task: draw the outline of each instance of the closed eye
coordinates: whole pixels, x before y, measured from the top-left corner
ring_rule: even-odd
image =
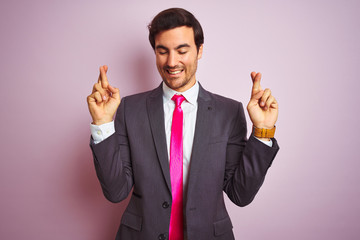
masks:
[[[157,47],[156,45],[156,50],[158,54],[163,55],[167,53],[168,52],[168,48],[166,48],[166,47],[162,45],[158,45]]]

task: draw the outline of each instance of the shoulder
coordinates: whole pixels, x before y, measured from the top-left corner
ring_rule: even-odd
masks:
[[[147,113],[147,99],[151,99],[155,96],[159,96],[155,99],[159,99],[162,100],[162,91],[159,87],[152,90],[123,97],[122,98],[116,114],[116,118],[129,118],[133,119],[140,118],[145,118],[145,114]]]
[[[217,94],[202,89],[203,93],[199,94],[202,95],[201,99],[209,99],[204,101],[201,105],[207,106],[207,109],[211,110],[212,114],[212,120],[215,126],[221,126],[216,128],[231,134],[231,131],[236,127],[242,131],[246,132],[246,119],[242,103],[236,100]],[[198,105],[200,106],[200,101]]]
[[[206,101],[210,101],[219,108],[222,109],[222,108],[227,109],[239,109],[240,106],[242,109],[242,103],[236,100],[211,92],[206,90],[201,86],[200,85],[199,99],[202,99]]]
[[[157,88],[149,91],[148,91],[134,94],[123,97],[122,99],[126,100],[127,102],[140,101],[144,99],[144,100],[148,97],[154,94],[155,91],[156,93]]]
[[[206,90],[201,87],[199,93],[199,97],[198,101],[199,105],[212,110],[214,119],[218,122],[218,125],[225,126],[225,125],[234,123],[239,121],[246,125],[246,120],[244,109],[242,103],[236,100],[213,93]]]
[[[161,97],[162,95],[162,93],[161,84],[160,87],[155,88],[155,89],[144,92],[139,93],[123,97],[121,102],[125,104],[126,101],[126,105],[138,105],[145,104],[147,99],[149,98],[156,97]]]
[[[215,101],[219,104],[230,105],[237,106],[242,103],[236,100],[220,95],[213,93],[211,93],[212,96]]]

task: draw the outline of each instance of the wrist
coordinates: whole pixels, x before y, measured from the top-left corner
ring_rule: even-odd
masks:
[[[273,138],[275,133],[276,127],[275,125],[273,128],[259,128],[254,125],[253,124],[252,134],[259,139],[266,141],[269,141],[271,137],[272,138]]]
[[[90,124],[97,125],[101,125],[112,122],[114,120],[110,119],[104,119],[102,120],[92,120],[94,121]]]

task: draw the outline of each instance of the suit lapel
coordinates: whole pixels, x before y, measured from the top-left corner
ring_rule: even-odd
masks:
[[[192,151],[189,176],[188,181],[188,192],[187,196],[191,198],[191,191],[193,191],[197,181],[197,177],[199,174],[204,163],[202,158],[207,147],[209,142],[212,124],[211,123],[213,120],[214,104],[211,97],[209,93],[203,89],[200,84],[198,100],[198,109],[195,128],[195,132]]]
[[[152,134],[156,149],[158,157],[166,183],[170,192],[171,192],[171,188],[169,166],[169,162],[168,158],[167,149],[164,120],[163,97],[162,90],[161,85],[151,93],[147,99],[147,109],[151,128]]]

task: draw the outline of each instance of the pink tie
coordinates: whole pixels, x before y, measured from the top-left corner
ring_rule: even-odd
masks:
[[[177,95],[175,94],[172,98],[176,105],[173,114],[171,133],[170,150],[170,171],[172,194],[172,202],[170,222],[169,233],[169,240],[183,240],[183,138],[183,112],[181,108],[181,104],[186,99],[181,95]]]

